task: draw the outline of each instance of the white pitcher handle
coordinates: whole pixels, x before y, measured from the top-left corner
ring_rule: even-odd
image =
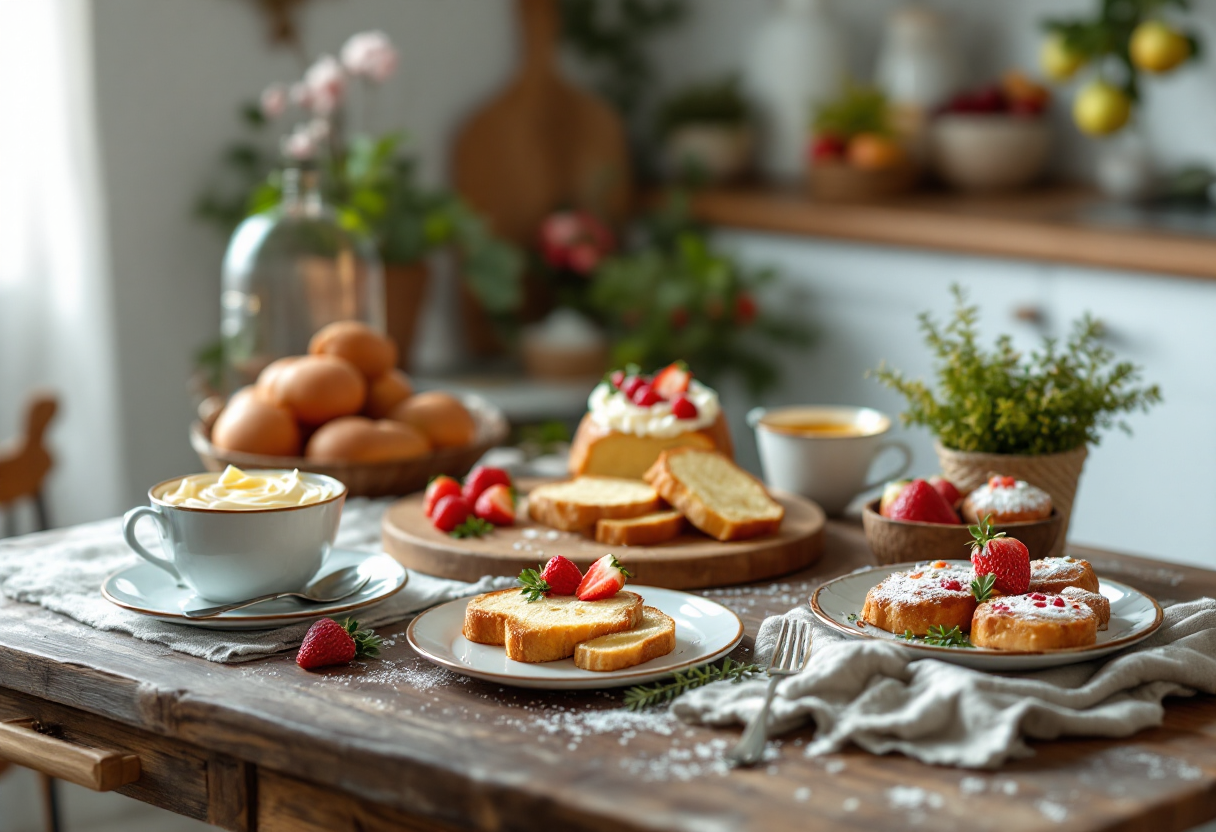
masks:
[[[135,531],[138,520],[142,517],[146,516],[157,522],[168,537],[168,530],[167,521],[159,511],[149,506],[139,506],[128,511],[123,517],[123,537],[130,548],[150,563],[168,572],[180,584],[182,580],[181,576],[171,561],[164,557],[155,555],[143,546],[136,538]]]
[[[767,408],[757,406],[748,411],[745,418],[746,422],[751,428],[755,429],[763,418],[767,413]]]
[[[883,443],[878,447],[875,458],[888,448],[897,449],[901,454],[904,460],[895,471],[880,477],[874,481],[866,484],[865,488],[870,489],[889,481],[900,478],[910,467],[912,460],[912,452],[908,445],[898,440],[894,440]]]

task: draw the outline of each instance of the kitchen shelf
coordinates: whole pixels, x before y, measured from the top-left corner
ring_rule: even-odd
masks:
[[[1210,279],[1216,279],[1216,210],[1127,205],[1106,201],[1092,192],[1078,188],[1054,187],[1001,196],[970,196],[937,192],[908,195],[879,202],[835,203],[817,201],[802,191],[752,187],[701,191],[692,200],[692,213],[703,222],[725,227],[963,253]]]

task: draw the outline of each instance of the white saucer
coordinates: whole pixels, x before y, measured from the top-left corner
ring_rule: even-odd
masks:
[[[678,590],[628,585],[627,589],[642,596],[646,604],[662,611],[675,620],[677,644],[673,652],[640,665],[613,672],[594,672],[577,668],[572,659],[534,664],[508,660],[502,647],[478,644],[466,640],[461,633],[468,598],[455,600],[429,610],[416,617],[407,628],[407,639],[412,648],[427,659],[456,673],[496,683],[521,687],[561,690],[610,688],[644,683],[666,677],[677,671],[716,660],[728,654],[743,638],[743,624],[735,613],[714,601]]]
[[[1111,617],[1107,631],[1098,631],[1096,644],[1090,646],[1046,651],[1008,651],[971,647],[940,647],[907,641],[875,626],[857,627],[867,592],[891,573],[910,569],[915,564],[903,563],[846,575],[826,583],[817,589],[811,599],[812,612],[827,626],[854,638],[876,638],[894,642],[924,658],[933,658],[976,669],[994,671],[1035,670],[1097,659],[1142,641],[1158,629],[1163,619],[1162,610],[1154,599],[1142,592],[1119,582],[1099,579],[1099,592],[1111,602]],[[971,568],[970,561],[947,561],[951,566]]]
[[[368,583],[356,593],[342,600],[327,604],[310,604],[289,598],[275,600],[205,619],[189,619],[182,610],[214,605],[195,594],[193,590],[178,585],[167,572],[151,564],[142,562],[111,574],[102,584],[102,595],[117,606],[142,614],[200,628],[222,630],[250,630],[275,628],[358,609],[379,602],[401,590],[408,580],[408,572],[388,554],[334,548],[325,561],[320,574],[351,566],[358,566],[361,574],[370,576]]]

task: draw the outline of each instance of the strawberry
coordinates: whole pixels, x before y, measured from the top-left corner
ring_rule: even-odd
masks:
[[[915,479],[904,488],[890,505],[886,517],[896,520],[957,525],[961,523],[954,511],[941,495],[924,479]]]
[[[904,489],[911,481],[906,479],[889,481],[885,486],[880,501],[879,514],[885,517],[890,517],[889,511],[892,504]]]
[[[472,513],[472,509],[463,496],[451,495],[442,498],[436,504],[431,518],[434,526],[441,531],[448,533],[452,532],[455,528],[465,522]]]
[[[515,521],[515,506],[514,495],[510,487],[499,482],[487,488],[477,499],[474,508],[474,513],[477,517],[499,526],[506,526],[513,525]]]
[[[683,394],[678,394],[672,402],[672,413],[678,419],[694,419],[698,417],[699,412],[695,404],[688,397]]]
[[[1030,580],[1030,561],[1028,548],[1018,540],[1006,537],[1004,533],[994,533],[986,518],[979,525],[968,528],[975,540],[970,556],[977,578],[987,575],[993,575],[993,587],[1004,595],[1020,595],[1028,592]]]
[[[475,506],[478,499],[482,493],[492,485],[501,484],[511,486],[510,476],[503,469],[485,466],[476,466],[467,477],[463,489],[464,498],[470,506]]]
[[[990,478],[988,482],[989,487],[993,489],[1004,488],[1012,488],[1016,487],[1017,481],[1015,477],[997,475]]]
[[[684,361],[676,361],[657,373],[652,383],[654,389],[663,399],[672,400],[678,394],[683,393],[688,390],[692,375]]]
[[[652,385],[644,384],[637,388],[632,396],[633,403],[641,407],[650,407],[662,400],[659,394]]]
[[[633,375],[625,378],[620,388],[621,392],[627,397],[632,399],[636,391],[647,383],[647,379],[643,376]]]
[[[427,486],[424,497],[424,512],[426,517],[432,517],[436,505],[445,496],[459,496],[462,492],[460,483],[455,479],[449,476],[441,475],[433,479]]]
[[[517,579],[521,587],[521,591],[530,603],[550,594],[573,596],[583,579],[583,574],[573,562],[562,556],[554,556],[542,567],[538,566],[537,570],[523,569]]]
[[[830,134],[821,134],[814,137],[810,146],[810,154],[812,161],[825,161],[841,159],[845,153],[845,143],[840,137]]]
[[[374,657],[378,654],[381,640],[370,630],[361,630],[357,621],[347,619],[340,623],[330,618],[322,618],[314,623],[307,632],[297,654],[296,661],[301,668],[308,670],[324,666],[348,663],[355,658]]]
[[[626,373],[622,370],[615,370],[610,375],[610,382],[615,389],[620,390],[626,378]]]
[[[928,480],[929,484],[939,493],[952,508],[956,510],[961,503],[962,499],[962,495],[954,484],[947,479],[939,475],[933,475]]]
[[[583,601],[596,601],[612,597],[625,585],[627,577],[633,577],[631,573],[621,565],[614,555],[607,554],[595,562],[584,575],[575,592],[578,598]]]

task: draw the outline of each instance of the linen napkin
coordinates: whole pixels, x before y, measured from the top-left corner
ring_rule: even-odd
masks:
[[[65,534],[55,533],[52,544],[35,549],[26,542],[0,542],[0,590],[6,598],[39,605],[98,629],[121,632],[187,654],[219,663],[249,661],[298,646],[311,623],[307,622],[263,631],[229,631],[207,630],[140,615],[111,604],[100,595],[101,583],[112,571],[142,562],[122,541],[121,519],[116,518],[75,527]],[[474,583],[445,580],[411,571],[404,589],[382,602],[352,614],[364,625],[373,627],[401,620],[430,607],[451,599],[513,585],[513,579],[485,577]],[[337,547],[380,552],[380,519],[391,500],[351,499],[345,506],[336,543]],[[141,528],[140,539],[155,552],[157,546],[154,530]]]
[[[1163,722],[1165,697],[1216,693],[1216,600],[1204,598],[1167,607],[1161,628],[1146,641],[1104,659],[1036,672],[995,675],[931,659],[910,659],[908,650],[886,641],[849,639],[819,624],[806,605],[764,621],[756,641],[757,660],[766,661],[772,654],[782,617],[813,622],[812,656],[805,671],[778,684],[770,717],[770,736],[813,722],[819,730],[805,752],[811,757],[836,752],[851,742],[874,754],[898,752],[927,763],[973,768],[995,768],[1010,760],[1034,755],[1026,741],[1072,736],[1123,737]],[[744,723],[760,709],[767,681],[767,677],[739,684],[717,683],[687,693],[672,704],[672,712],[685,721],[720,726]]]

